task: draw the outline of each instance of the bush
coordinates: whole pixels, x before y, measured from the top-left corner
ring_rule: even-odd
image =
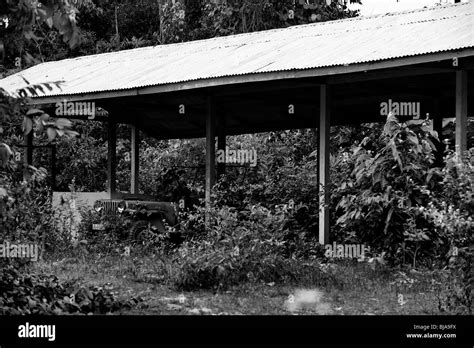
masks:
[[[87,244],[86,251],[99,254],[111,254],[123,252],[124,246],[130,246],[130,230],[132,226],[131,221],[122,215],[104,215],[92,209],[86,209],[81,212],[81,222],[78,231],[78,239]],[[102,225],[102,230],[94,230],[92,225]]]
[[[324,253],[314,238],[307,238],[303,233],[297,238],[287,230],[285,226],[289,213],[284,210],[273,212],[259,205],[253,205],[241,211],[226,206],[210,208],[207,212],[210,217],[211,228],[207,231],[203,231],[184,243],[174,254],[173,261],[176,271],[173,275],[174,286],[189,290],[197,288],[225,288],[244,281],[255,281],[274,282],[293,281],[303,278],[303,274],[318,272],[318,268],[312,264],[318,257]],[[195,220],[201,220],[194,225],[204,227],[203,217],[205,213],[205,209],[199,209]]]
[[[474,282],[473,264],[474,248],[472,211],[474,211],[474,183],[473,148],[461,161],[454,152],[449,152],[445,158],[446,165],[441,172],[441,189],[430,203],[427,209],[422,209],[423,216],[433,224],[437,234],[445,237],[447,241],[440,258],[443,263],[447,261],[450,272],[446,281],[450,286],[448,295],[442,300],[440,306],[446,310],[458,314],[472,314],[472,286]]]
[[[433,143],[436,137],[426,123],[420,126],[401,123],[391,115],[387,120],[383,132],[379,137],[369,136],[352,149],[353,155],[353,169],[350,175],[342,184],[335,188],[335,196],[340,197],[336,207],[339,213],[336,223],[343,241],[369,245],[376,252],[386,252],[386,259],[394,264],[405,263],[408,257],[415,264],[423,256],[428,259],[434,257],[440,246],[445,243],[445,237],[436,233],[431,223],[420,214],[417,207],[424,206],[429,202],[436,185],[436,169],[432,169],[435,147]]]
[[[133,300],[126,303],[116,300],[113,294],[101,288],[93,287],[85,287],[73,282],[62,283],[54,276],[30,274],[26,274],[12,267],[8,267],[0,270],[0,315],[6,315],[55,314],[59,315],[64,314],[86,314],[90,313],[97,314],[104,314],[116,311],[125,306],[130,306],[134,304]]]
[[[49,187],[45,186],[45,174],[44,170],[31,167],[27,168],[31,176],[28,181],[20,179],[20,173],[14,172],[11,176],[3,178],[3,185],[9,196],[0,197],[0,231],[1,229],[0,243],[7,241],[14,243],[33,243],[39,245],[40,253],[40,257],[43,253],[49,236],[55,228],[51,204],[52,195]],[[3,258],[0,263],[8,263]]]

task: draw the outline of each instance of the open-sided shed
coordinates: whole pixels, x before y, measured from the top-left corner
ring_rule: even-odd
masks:
[[[329,184],[329,126],[384,121],[380,104],[391,101],[421,104],[421,118],[429,114],[438,130],[443,117],[456,117],[456,147],[460,154],[466,149],[468,110],[472,110],[474,91],[472,80],[474,72],[474,5],[473,1],[467,3],[429,8],[413,11],[355,18],[177,44],[149,47],[43,63],[1,80],[0,87],[12,92],[26,86],[25,78],[31,84],[63,80],[62,89],[45,90],[44,95],[34,97],[33,101],[54,112],[56,102],[92,102],[108,111],[108,116],[95,118],[107,122],[109,131],[109,148],[108,183],[110,196],[115,198],[115,163],[116,123],[132,124],[132,150],[131,193],[138,193],[138,129],[158,139],[176,139],[206,137],[206,200],[210,201],[211,189],[216,177],[215,162],[216,140],[218,149],[224,149],[227,135],[305,128],[318,128],[319,183],[323,187]],[[320,213],[319,241],[325,245],[329,239],[329,208],[321,208]],[[323,204],[327,192],[320,197]]]

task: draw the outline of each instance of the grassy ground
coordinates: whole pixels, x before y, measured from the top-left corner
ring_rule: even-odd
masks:
[[[289,299],[301,289],[316,289],[315,285],[309,283],[284,285],[271,283],[242,284],[229,289],[216,291],[204,290],[189,292],[181,292],[168,285],[160,274],[161,265],[159,259],[152,257],[134,259],[123,257],[96,257],[89,255],[85,257],[43,261],[34,266],[34,271],[55,274],[60,280],[76,280],[84,284],[103,287],[112,292],[118,299],[127,300],[133,297],[139,300],[138,304],[131,309],[122,310],[119,314],[200,315],[255,315],[323,314],[344,315],[441,314],[438,308],[438,297],[444,286],[429,272],[411,272],[372,270],[367,265],[349,264],[331,265],[328,270],[337,276],[337,284],[325,288],[317,287],[323,296],[318,303],[306,306],[296,311],[289,310]]]

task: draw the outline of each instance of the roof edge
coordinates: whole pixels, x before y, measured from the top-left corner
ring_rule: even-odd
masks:
[[[213,78],[193,80],[169,84],[157,85],[121,90],[113,90],[87,93],[83,94],[69,94],[39,97],[30,98],[32,105],[38,105],[56,103],[64,100],[75,101],[105,99],[122,97],[165,93],[189,90],[201,88],[209,88],[234,84],[264,82],[275,80],[292,79],[329,76],[359,73],[383,69],[387,69],[433,62],[474,56],[474,47],[464,49],[432,53],[414,56],[410,56],[379,61],[356,64],[345,66],[341,65],[300,70],[290,70],[241,75],[225,76]]]

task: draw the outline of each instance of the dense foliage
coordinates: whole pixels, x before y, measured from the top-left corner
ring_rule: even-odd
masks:
[[[0,18],[8,18],[8,24],[0,19],[0,30],[4,39],[6,55],[4,64],[10,73],[40,62],[98,53],[214,37],[315,22],[338,19],[355,16],[357,12],[348,10],[346,6],[335,0],[328,5],[326,0],[299,1],[287,0],[283,1],[267,0],[222,1],[210,0],[189,1],[161,0],[82,0],[71,2],[63,0],[30,2],[9,0],[0,9]]]
[[[21,145],[32,133],[38,145],[58,145],[58,190],[101,191],[105,190],[107,145],[106,132],[97,122],[77,122],[73,133],[71,121],[51,117],[42,111],[28,107],[25,97],[53,87],[60,87],[59,82],[47,81],[9,95],[0,90],[0,240],[37,242],[50,258],[67,256],[82,257],[88,254],[124,257],[131,248],[137,253],[159,255],[163,264],[164,279],[177,288],[190,290],[202,288],[221,289],[243,282],[310,282],[322,285],[334,283],[334,274],[326,271],[335,261],[324,257],[324,249],[317,242],[319,200],[316,141],[314,130],[298,130],[231,137],[227,141],[230,148],[255,150],[258,155],[258,166],[229,166],[214,188],[213,205],[206,210],[203,203],[204,144],[203,140],[159,141],[145,137],[141,143],[140,191],[160,199],[179,205],[181,244],[169,237],[177,230],[168,226],[168,234],[159,235],[149,227],[147,240],[133,241],[130,221],[122,217],[104,216],[90,209],[82,212],[82,221],[73,238],[70,232],[78,213],[66,204],[60,214],[52,212],[48,172],[46,168],[49,157],[39,154],[34,157],[36,167],[25,165]],[[368,245],[371,249],[371,259],[385,259],[389,267],[435,268],[448,270],[444,275],[450,287],[450,296],[440,299],[440,311],[470,313],[472,305],[472,269],[473,153],[459,159],[452,151],[453,133],[445,133],[448,143],[442,167],[438,167],[435,158],[439,140],[428,123],[404,123],[391,116],[384,125],[377,124],[331,128],[331,242]],[[342,18],[357,15],[335,1],[328,5],[323,1],[169,1],[91,0],[75,2],[79,13],[66,1],[6,2],[0,8],[8,22],[0,20],[7,55],[5,63],[11,73],[36,62],[159,44],[171,43]],[[0,308],[3,313],[106,313],[121,307],[113,297],[99,289],[61,283],[54,277],[22,274],[17,264],[0,260],[1,264],[11,263],[0,275]],[[128,191],[130,136],[126,126],[119,126],[117,185],[120,191]],[[93,230],[92,225],[102,225],[102,231]],[[16,57],[20,57],[20,64],[15,66]],[[75,295],[75,303],[67,299]]]
[[[206,229],[204,219],[204,209],[199,210],[198,214],[189,216],[187,223],[200,232],[195,234],[175,251],[173,257],[177,266],[177,270],[173,278],[175,285],[186,289],[203,288],[225,287],[247,281],[282,282],[291,282],[304,279],[304,275],[318,271],[313,262],[324,254],[314,238],[304,233],[296,233],[288,228],[287,221],[294,212],[283,209],[273,212],[260,205],[252,205],[239,210],[226,206],[213,208],[208,211],[210,218],[209,222],[212,227]]]
[[[100,287],[87,286],[83,286],[78,283],[73,281],[64,283],[58,280],[57,276],[51,275],[25,274],[12,267],[0,269],[0,313],[2,315],[17,315],[34,314],[38,315],[53,314],[59,315],[70,314],[104,314],[114,312],[126,307],[131,307],[139,301],[133,298],[126,302],[117,300],[111,292]]]

